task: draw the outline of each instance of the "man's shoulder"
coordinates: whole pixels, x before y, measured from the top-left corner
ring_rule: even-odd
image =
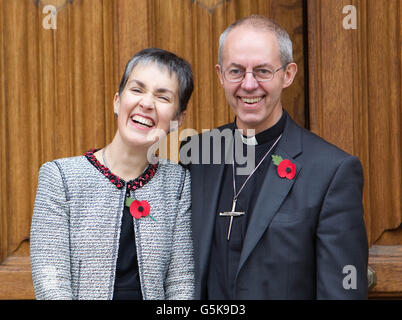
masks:
[[[322,173],[322,177],[324,172],[333,172],[342,166],[343,163],[354,168],[361,168],[361,163],[359,158],[349,153],[338,146],[303,127],[298,126],[300,132],[302,148],[301,162],[305,168],[310,167]]]
[[[309,164],[320,167],[323,165],[328,168],[338,167],[341,163],[347,159],[353,159],[360,162],[360,160],[340,147],[309,130],[300,126],[289,117],[289,122],[285,129],[287,137],[285,138],[286,142],[286,146],[285,149],[290,148],[289,146],[299,146],[295,141],[300,141],[301,148],[296,148],[302,152],[302,160],[304,164]]]

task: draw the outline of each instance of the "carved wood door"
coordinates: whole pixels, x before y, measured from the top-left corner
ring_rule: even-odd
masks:
[[[113,138],[116,129],[112,102],[126,63],[134,53],[145,47],[160,47],[174,52],[188,60],[192,64],[195,77],[195,89],[188,110],[188,115],[183,128],[191,128],[196,130],[209,129],[233,120],[233,116],[227,105],[214,68],[217,61],[218,37],[227,25],[239,18],[252,14],[263,14],[274,18],[288,30],[294,44],[294,57],[299,66],[299,72],[293,85],[287,89],[284,104],[291,115],[302,126],[306,125],[305,100],[305,57],[303,13],[304,0],[110,0],[0,0],[0,177],[0,299],[34,299],[31,278],[29,256],[29,235],[39,167],[45,162],[56,158],[80,155],[92,147],[101,148]]]
[[[339,0],[308,0],[308,44],[310,129],[314,132],[350,153],[359,157],[363,165],[365,182],[363,198],[366,224],[370,248],[369,265],[375,273],[376,283],[369,292],[371,298],[402,298],[402,143],[401,128],[402,120],[401,91],[402,65],[401,42],[402,21],[400,17],[402,0]]]

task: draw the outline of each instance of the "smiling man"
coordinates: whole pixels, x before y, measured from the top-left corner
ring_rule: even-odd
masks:
[[[254,129],[258,133],[273,126],[282,116],[282,107],[280,98],[283,89],[291,85],[297,70],[297,65],[287,56],[281,59],[279,45],[274,32],[261,32],[258,26],[251,26],[236,27],[231,33],[231,28],[222,35],[219,63],[216,68],[228,102],[237,117],[236,125],[240,129]]]
[[[188,143],[192,146],[190,151],[199,154],[199,159],[189,164],[192,175],[192,215],[196,278],[196,298],[202,299],[367,299],[367,275],[368,247],[363,215],[362,199],[363,177],[360,161],[296,124],[282,106],[281,97],[284,89],[291,85],[297,72],[297,65],[293,62],[291,41],[286,31],[270,19],[262,16],[251,16],[233,23],[220,36],[218,63],[216,69],[228,103],[236,115],[234,122],[221,127],[214,131],[232,130],[230,148],[222,137],[221,164],[204,161],[215,157],[212,147],[205,148],[205,141],[212,137],[208,132],[189,138],[182,146],[182,160],[187,156],[183,150],[189,150]],[[243,165],[237,161],[235,148],[244,150],[253,147],[253,170],[241,176],[238,169]],[[195,152],[196,141],[204,141]]]

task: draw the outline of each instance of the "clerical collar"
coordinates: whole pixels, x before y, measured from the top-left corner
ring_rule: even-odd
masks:
[[[276,124],[269,128],[253,136],[248,137],[244,135],[240,135],[243,143],[247,145],[257,145],[266,143],[278,137],[283,131],[285,127],[287,117],[287,113],[284,109],[281,117],[277,122]],[[234,130],[238,129],[236,125],[236,119],[235,117],[234,124]]]

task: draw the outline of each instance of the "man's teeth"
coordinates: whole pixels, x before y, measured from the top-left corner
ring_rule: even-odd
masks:
[[[150,127],[154,126],[154,124],[152,120],[145,118],[142,117],[138,115],[136,115],[131,118],[134,121],[147,126]]]
[[[251,104],[256,103],[262,100],[262,97],[252,98],[246,98],[242,97],[241,99],[243,102]]]

